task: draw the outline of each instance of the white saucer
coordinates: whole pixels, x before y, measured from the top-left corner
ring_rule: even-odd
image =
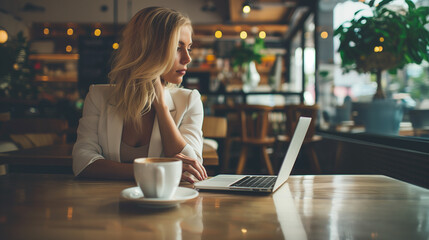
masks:
[[[177,206],[180,203],[194,198],[198,196],[198,191],[190,188],[178,187],[176,192],[171,199],[144,198],[143,194],[140,188],[138,186],[124,189],[121,193],[122,198],[128,201],[134,202],[138,204],[146,207],[159,208],[164,208]]]

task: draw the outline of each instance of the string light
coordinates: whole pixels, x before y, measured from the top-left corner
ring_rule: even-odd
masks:
[[[384,37],[380,37],[379,40],[380,42],[384,42]]]
[[[259,34],[259,38],[264,39],[266,38],[266,32],[264,31],[260,31]]]
[[[250,13],[251,9],[252,8],[248,5],[244,5],[242,10],[244,14],[246,14]]]
[[[73,28],[68,28],[67,31],[67,35],[71,36],[71,34],[72,36],[74,32]]]
[[[218,30],[217,30],[215,33],[215,37],[219,39],[222,38],[222,34],[223,36],[222,31]]]
[[[99,36],[101,35],[101,30],[98,28],[94,30],[94,35],[98,37]]]
[[[5,30],[1,29],[0,32],[0,43],[5,43],[8,39],[8,34]]]
[[[112,44],[112,48],[116,50],[117,49],[119,48],[119,43],[116,43],[116,42]]]
[[[328,32],[327,31],[323,31],[322,33],[321,31],[321,37],[322,39],[326,39],[328,36]]]
[[[46,27],[43,29],[43,34],[45,35],[49,35],[50,33],[50,29]]]
[[[374,48],[374,52],[382,52],[383,51],[383,47],[381,46],[375,46]]]
[[[73,49],[71,45],[67,45],[66,48],[66,52],[70,53],[72,50]]]
[[[245,31],[241,31],[240,34],[240,38],[242,39],[246,39],[247,37],[247,32]]]

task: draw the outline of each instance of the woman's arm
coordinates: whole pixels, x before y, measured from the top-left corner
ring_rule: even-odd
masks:
[[[78,175],[79,177],[100,178],[120,179],[127,180],[134,180],[133,163],[122,163],[103,159],[99,159],[89,165]]]
[[[103,106],[103,100],[101,90],[93,85],[91,85],[88,93],[85,99],[82,116],[79,122],[77,130],[77,139],[74,145],[72,153],[73,161],[73,173],[77,176],[89,165],[93,162],[99,159],[104,159],[104,156],[102,154],[102,148],[98,140],[98,127],[100,118],[101,110]]]
[[[177,127],[169,111],[169,109],[164,99],[164,89],[159,78],[155,85],[156,96],[157,96],[153,104],[157,115],[160,132],[162,140],[163,148],[165,156],[170,157],[176,157],[183,160],[183,170],[188,172],[195,176],[198,180],[202,180],[208,177],[205,169],[200,162],[196,159],[191,158],[181,153],[187,144],[181,133]],[[182,180],[191,181],[192,183],[190,176],[185,174],[186,175],[182,175]]]
[[[73,169],[75,176],[81,177],[119,179],[133,179],[133,169],[132,164],[122,163],[105,159],[99,138],[99,131],[100,117],[101,113],[105,107],[106,101],[106,97],[110,91],[108,86],[92,86],[90,88],[85,100],[82,117],[79,122],[79,125],[77,131],[77,139],[73,149]]]
[[[155,109],[158,120],[158,123],[162,140],[164,154],[168,157],[173,157],[175,154],[180,153],[187,143],[186,142],[180,133],[175,123],[173,118],[172,118],[168,107],[165,103],[163,95],[163,89],[158,91],[157,92],[157,98],[154,102],[153,105]]]

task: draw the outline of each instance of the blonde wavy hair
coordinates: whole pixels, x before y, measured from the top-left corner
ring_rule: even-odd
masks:
[[[187,26],[191,27],[191,22],[189,18],[174,10],[166,8],[156,7],[149,7],[141,10],[132,18],[123,30],[120,46],[113,57],[112,69],[109,74],[110,82],[114,87],[110,103],[116,106],[119,114],[126,120],[130,120],[138,126],[141,115],[146,113],[151,110],[151,105],[155,98],[155,93],[154,84],[157,78],[172,68],[176,56],[181,26]]]

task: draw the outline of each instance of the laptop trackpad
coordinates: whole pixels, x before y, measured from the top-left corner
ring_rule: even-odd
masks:
[[[236,175],[220,174],[222,175],[218,175],[210,179],[199,182],[195,184],[198,187],[208,186],[213,187],[227,187],[231,184],[240,179],[244,177],[246,175]]]

